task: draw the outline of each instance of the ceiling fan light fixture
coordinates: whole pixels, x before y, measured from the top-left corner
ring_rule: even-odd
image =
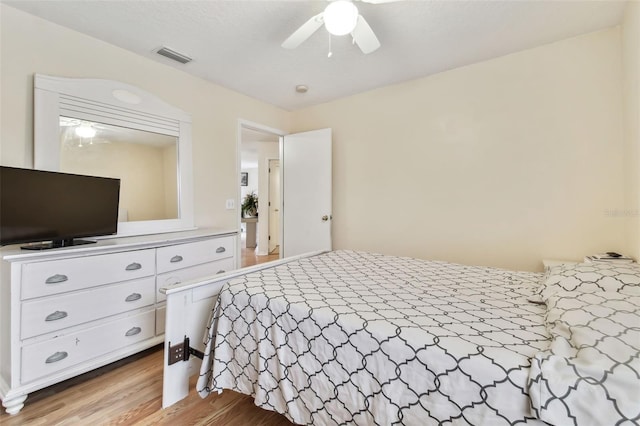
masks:
[[[78,137],[85,138],[93,138],[96,134],[96,129],[90,125],[88,124],[83,124],[75,128],[75,133]]]
[[[324,24],[328,32],[334,35],[339,36],[348,34],[352,32],[357,24],[358,16],[358,11],[355,5],[351,1],[343,0],[337,0],[330,3],[326,8],[323,15]]]

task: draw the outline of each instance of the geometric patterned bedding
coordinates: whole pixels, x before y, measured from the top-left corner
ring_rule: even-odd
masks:
[[[214,310],[212,324],[207,333],[205,355],[197,388],[202,396],[228,389],[253,396],[257,406],[281,413],[296,424],[411,425],[486,425],[545,424],[532,415],[528,384],[532,356],[549,347],[549,336],[544,324],[545,306],[526,301],[539,286],[542,274],[452,264],[350,251],[335,251],[292,261],[232,279],[223,287]]]
[[[549,423],[560,425],[575,425],[640,424],[640,296],[628,295],[616,292],[600,292],[596,293],[569,294],[562,293],[551,296],[547,301],[549,322],[552,338],[550,348],[535,355],[531,373],[530,392],[533,404],[539,413],[538,417]]]
[[[550,269],[540,291],[547,308],[545,323],[551,338],[549,348],[536,354],[532,362],[529,390],[533,408],[539,418],[549,423],[559,425],[640,425],[640,268],[637,264],[595,263],[588,264],[567,265]]]

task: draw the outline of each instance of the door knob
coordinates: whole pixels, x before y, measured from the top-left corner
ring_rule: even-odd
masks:
[[[329,220],[329,217],[326,215],[325,215],[321,217],[322,221],[326,221],[325,222]]]

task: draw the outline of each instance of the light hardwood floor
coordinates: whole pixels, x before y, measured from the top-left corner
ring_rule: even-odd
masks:
[[[203,400],[195,391],[196,375],[191,379],[189,397],[166,409],[161,409],[162,391],[162,369],[163,353],[160,345],[134,356],[31,394],[21,412],[14,416],[10,416],[3,412],[0,416],[0,426],[30,425],[150,425],[217,425],[242,426],[246,425],[287,426],[292,425],[284,416],[256,407],[252,398],[228,390],[219,395],[211,395]]]
[[[141,353],[77,377],[30,394],[22,411],[17,416],[9,416],[2,410],[0,417],[0,426],[33,425],[82,425],[159,425],[189,426],[193,425],[236,426],[254,425],[271,426],[290,426],[291,424],[284,416],[256,407],[250,397],[227,390],[220,395],[212,395],[202,400],[195,391],[196,375],[191,379],[189,397],[165,410],[161,410],[163,356],[162,347],[158,346]],[[242,249],[242,267],[278,259],[278,255],[256,256],[254,250]]]
[[[270,261],[279,259],[279,254],[275,254],[263,255],[260,256],[256,255],[256,248],[246,248],[246,235],[243,231],[241,234],[241,267],[253,266],[254,265]]]
[[[279,254],[273,254],[261,256],[256,255],[254,249],[247,249],[243,247],[241,251],[241,267],[251,266],[262,263],[270,261],[279,259]]]

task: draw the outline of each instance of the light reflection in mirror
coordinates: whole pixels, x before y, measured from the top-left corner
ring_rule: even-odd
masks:
[[[121,178],[119,222],[173,219],[178,218],[178,186],[177,153],[178,139],[172,136],[60,116],[60,171],[69,173],[86,174],[97,176]]]

